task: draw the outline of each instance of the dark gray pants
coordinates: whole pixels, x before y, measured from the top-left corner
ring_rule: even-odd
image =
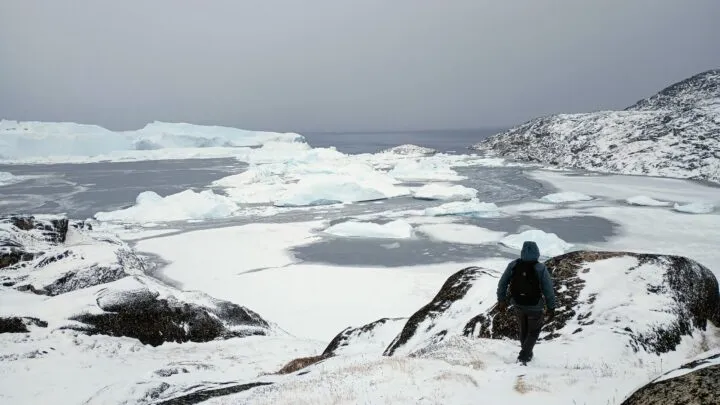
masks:
[[[521,350],[518,358],[522,361],[529,361],[533,355],[533,349],[539,336],[544,320],[544,315],[543,311],[528,311],[516,307],[516,314],[519,326],[520,334],[519,338],[521,346]]]

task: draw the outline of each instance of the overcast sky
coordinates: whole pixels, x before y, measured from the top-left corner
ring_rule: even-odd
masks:
[[[576,112],[625,107],[676,81],[720,65],[720,0],[489,1],[475,0],[235,0],[191,1],[171,0],[77,1],[1,0],[0,5],[0,118],[10,119],[94,123],[114,129],[134,129],[154,120],[230,125],[251,129],[290,130],[360,130],[456,128],[509,126],[547,113]]]

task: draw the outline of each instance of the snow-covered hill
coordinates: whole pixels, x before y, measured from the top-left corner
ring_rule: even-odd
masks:
[[[561,114],[537,118],[471,146],[474,149],[516,160],[525,161],[604,172],[700,179],[720,182],[720,70],[711,70],[696,75],[670,86],[649,98],[643,99],[622,111],[604,111],[576,114]]]

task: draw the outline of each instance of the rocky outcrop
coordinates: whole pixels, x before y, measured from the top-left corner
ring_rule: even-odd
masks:
[[[720,352],[688,363],[656,379],[634,392],[623,401],[621,405],[673,405],[677,404],[700,405],[717,404],[720,400]]]
[[[470,148],[515,160],[604,172],[700,179],[720,182],[720,69],[701,73],[670,86],[649,98],[643,99],[622,111],[606,111],[578,114],[561,114],[537,118],[489,138]]]
[[[93,233],[91,225],[83,221],[72,222],[63,217],[43,216],[13,216],[0,218],[0,264],[3,270],[0,274],[0,284],[23,291],[52,296],[121,279],[131,273],[144,273],[144,263],[128,246],[114,236],[98,233]],[[70,232],[78,239],[78,243],[68,242]]]
[[[349,327],[338,334],[329,344],[324,351],[323,355],[328,356],[341,354],[382,352],[400,331],[408,318],[383,318],[372,323],[355,328]]]
[[[3,263],[8,263],[0,272],[1,285],[23,292],[54,297],[52,301],[33,301],[41,308],[16,308],[16,317],[0,320],[0,330],[28,332],[30,314],[49,312],[40,306],[63,302],[58,311],[50,311],[62,328],[78,330],[85,333],[136,338],[143,343],[156,346],[166,342],[205,342],[210,340],[269,334],[274,330],[271,325],[251,310],[226,301],[218,300],[201,293],[179,291],[146,275],[147,263],[126,244],[115,236],[92,230],[91,224],[83,222],[72,222],[60,217],[10,217],[0,218],[0,250],[4,255]]]
[[[591,273],[601,276],[608,266],[623,266],[622,272],[615,271],[610,277],[619,275],[626,279],[618,282],[643,284],[633,286],[636,295],[633,301],[618,304],[644,311],[659,311],[663,313],[662,321],[654,322],[643,327],[630,319],[611,323],[606,326],[627,339],[627,344],[636,351],[642,350],[659,354],[675,350],[683,336],[690,336],[696,331],[705,331],[709,321],[720,327],[720,299],[717,280],[711,271],[698,263],[684,257],[620,252],[596,252],[578,251],[555,257],[544,263],[553,275],[557,301],[556,318],[544,325],[540,339],[551,340],[564,335],[582,333],[584,327],[595,324],[598,320],[594,311],[595,300],[604,292],[596,286],[587,284],[595,280]],[[489,338],[517,338],[519,333],[511,311],[501,312],[494,307],[470,320],[463,330],[466,336]],[[661,308],[641,308],[638,303],[644,294],[648,302],[656,301],[662,304]],[[611,263],[602,263],[612,259],[625,259]]]
[[[483,302],[492,302],[493,296],[484,291],[479,295],[476,287],[481,285],[480,279],[487,285],[488,279],[494,277],[494,271],[472,266],[461,270],[449,277],[433,300],[412,315],[404,326],[402,330],[384,351],[384,355],[389,356],[395,354],[398,349],[412,342],[411,347],[424,346],[435,344],[441,341],[449,334],[458,333],[453,327],[457,328],[457,322],[462,322],[461,314],[467,314],[469,319],[472,313],[479,311]]]

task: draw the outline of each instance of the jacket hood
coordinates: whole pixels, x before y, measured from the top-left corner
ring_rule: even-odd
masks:
[[[532,241],[525,241],[522,247],[521,254],[521,260],[526,261],[538,261],[540,256],[540,252],[538,247],[536,243]]]

